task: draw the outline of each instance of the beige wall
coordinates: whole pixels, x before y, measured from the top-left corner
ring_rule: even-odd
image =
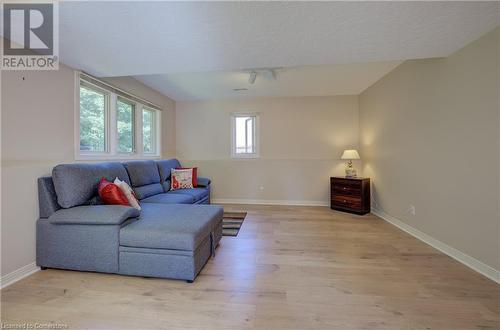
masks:
[[[213,178],[213,198],[218,199],[247,200],[277,202],[327,204],[329,199],[329,176],[343,174],[344,164],[339,159],[343,148],[358,148],[358,101],[356,96],[329,97],[274,98],[234,101],[180,102],[176,104],[176,131],[177,155],[180,160],[200,167],[200,174]],[[230,116],[231,112],[258,112],[260,116],[260,159],[231,159],[230,154],[231,143]]]
[[[498,146],[498,164],[500,164],[500,32],[500,28],[497,28],[496,32],[497,38],[497,94],[497,111],[499,112],[498,116],[497,141],[499,141]],[[497,168],[498,173],[497,178],[498,183],[497,190],[498,194],[497,201],[497,215],[500,220],[500,165]],[[500,246],[500,224],[498,227],[498,243]]]
[[[74,70],[60,64],[59,71],[1,71],[1,171],[1,203],[1,272],[2,276],[35,261],[35,222],[38,216],[37,178],[50,173],[52,167],[59,163],[74,162]],[[163,107],[163,127],[167,127],[163,135],[163,155],[174,154],[175,138],[174,124],[175,118],[173,102],[167,98],[130,78],[117,78],[109,80],[116,86],[133,92],[137,95]]]
[[[373,195],[379,209],[421,231],[471,256],[496,269],[500,269],[499,227],[500,219],[498,206],[500,165],[499,160],[499,129],[498,76],[499,56],[498,51],[499,33],[497,29],[450,56],[442,59],[415,60],[405,62],[360,95],[360,140],[364,174],[372,178],[374,187]],[[416,206],[416,216],[411,216],[408,211],[410,205]]]

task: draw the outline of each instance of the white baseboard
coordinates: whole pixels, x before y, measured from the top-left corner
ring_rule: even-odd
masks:
[[[40,267],[37,266],[35,262],[33,262],[18,269],[12,272],[1,277],[0,282],[0,288],[4,288],[30,275],[40,270]]]
[[[500,284],[500,271],[495,269],[476,259],[442,242],[405,223],[398,219],[393,217],[381,210],[372,207],[372,213],[416,238],[431,246],[445,254],[467,266],[475,271]]]
[[[328,202],[320,201],[294,200],[274,200],[252,199],[211,199],[211,204],[240,204],[263,205],[273,205],[296,206],[329,206]]]

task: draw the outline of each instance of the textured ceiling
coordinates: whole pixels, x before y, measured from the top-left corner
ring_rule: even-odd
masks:
[[[330,95],[357,95],[401,63],[397,61],[379,62],[356,64],[326,65],[285,68],[277,71],[277,79],[274,80],[263,72],[259,72],[253,85],[249,83],[249,73],[245,71],[191,73],[137,76],[135,78],[177,101],[200,100],[231,98],[269,97],[323,96]],[[234,91],[235,88],[245,88],[249,90]]]
[[[497,23],[499,4],[494,2],[201,2],[90,2],[60,2],[60,56],[64,63],[99,76],[116,76],[215,71],[231,71],[259,67],[289,67],[387,61],[446,56],[495,27]]]

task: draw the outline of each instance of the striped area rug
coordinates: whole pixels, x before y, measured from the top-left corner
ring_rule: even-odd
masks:
[[[242,225],[247,213],[245,212],[224,212],[223,217],[223,231],[222,235],[225,236],[237,236],[240,229]]]

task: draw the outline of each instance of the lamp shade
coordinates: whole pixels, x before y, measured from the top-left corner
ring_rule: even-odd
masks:
[[[354,149],[350,149],[352,150],[344,150],[343,155],[342,153],[341,159],[346,160],[355,160],[360,159],[359,153]]]

